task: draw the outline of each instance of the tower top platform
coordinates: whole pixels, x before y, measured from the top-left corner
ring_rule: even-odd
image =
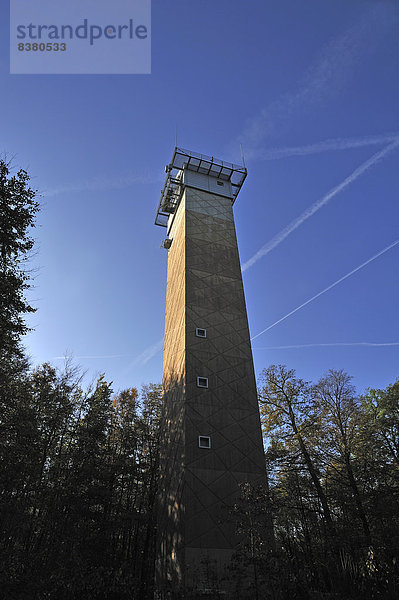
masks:
[[[201,174],[223,182],[230,182],[232,193],[232,202],[233,204],[242,186],[247,175],[247,170],[245,166],[231,163],[205,155],[175,147],[171,162],[165,167],[166,177],[156,212],[155,224],[166,227],[168,222],[169,216],[175,212],[179,203],[184,189],[183,172],[185,170]]]

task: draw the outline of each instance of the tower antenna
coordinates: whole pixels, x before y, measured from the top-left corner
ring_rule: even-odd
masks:
[[[244,154],[242,145],[240,142],[240,146],[242,161],[243,165],[246,169]]]

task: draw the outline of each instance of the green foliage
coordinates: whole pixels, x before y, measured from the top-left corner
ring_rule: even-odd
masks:
[[[389,385],[386,390],[379,390],[369,389],[367,394],[359,398],[363,409],[368,416],[372,425],[370,433],[383,450],[387,458],[389,464],[396,464],[399,468],[399,379],[393,384]]]
[[[29,176],[23,169],[14,174],[10,174],[9,166],[4,160],[0,160],[0,367],[10,363],[17,356],[21,358],[22,354],[19,344],[21,336],[25,334],[28,330],[22,314],[35,311],[25,298],[25,292],[30,287],[29,280],[29,275],[24,267],[34,243],[29,234],[30,229],[34,226],[35,216],[39,208],[39,203],[35,200],[36,192],[29,187]],[[1,371],[0,375],[4,376],[7,372]]]

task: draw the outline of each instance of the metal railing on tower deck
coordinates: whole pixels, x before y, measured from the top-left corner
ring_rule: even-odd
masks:
[[[166,179],[161,193],[161,197],[157,207],[155,224],[166,227],[170,215],[176,211],[183,192],[182,171],[185,169],[206,175],[222,181],[229,181],[232,187],[233,199],[233,204],[242,186],[247,175],[247,170],[245,166],[231,163],[205,155],[175,147],[171,162],[165,167]]]

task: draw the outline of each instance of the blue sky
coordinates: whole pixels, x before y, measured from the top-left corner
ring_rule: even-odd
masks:
[[[167,251],[159,248],[165,232],[152,224],[163,179],[163,168],[172,156],[176,128],[180,147],[239,162],[242,142],[249,174],[234,207],[256,372],[273,363],[285,363],[305,379],[316,380],[330,368],[342,368],[352,375],[360,393],[367,387],[385,387],[399,376],[398,275],[399,253],[399,122],[399,6],[396,1],[338,0],[253,0],[246,4],[232,0],[203,0],[199,3],[176,0],[152,2],[152,75],[9,75],[8,16],[6,3],[1,4],[0,72],[1,92],[0,150],[14,157],[14,164],[28,169],[43,198],[36,234],[38,252],[31,265],[37,270],[30,298],[38,310],[29,320],[35,330],[24,340],[34,363],[49,361],[61,366],[64,353],[70,354],[87,370],[89,379],[103,371],[116,389],[161,380]]]

